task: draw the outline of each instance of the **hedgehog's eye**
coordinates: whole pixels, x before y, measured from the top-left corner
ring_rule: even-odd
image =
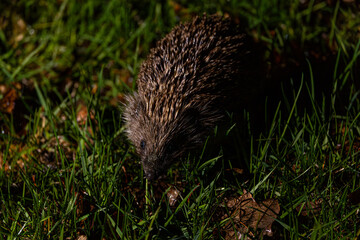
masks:
[[[145,141],[143,140],[141,140],[140,145],[141,149],[144,150],[146,145]]]

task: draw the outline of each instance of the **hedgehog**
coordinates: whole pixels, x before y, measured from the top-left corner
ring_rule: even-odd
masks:
[[[214,15],[209,16],[205,15],[195,17],[191,22],[181,23],[175,27],[151,49],[149,55],[141,65],[137,80],[137,92],[127,95],[124,113],[126,135],[136,148],[136,152],[140,156],[145,176],[150,181],[157,179],[168,170],[170,166],[190,152],[200,147],[213,129],[223,121],[228,113],[238,109],[253,93],[252,89],[256,84],[253,67],[254,63],[251,50],[253,42],[248,35],[240,31],[239,27],[229,19]]]

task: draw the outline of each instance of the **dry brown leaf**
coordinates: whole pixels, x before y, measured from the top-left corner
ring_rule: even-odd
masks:
[[[236,168],[232,168],[233,171],[239,174],[244,174],[244,169]]]
[[[21,88],[21,85],[19,84],[13,84],[13,87],[5,86],[7,85],[2,85],[0,86],[1,92],[4,95],[2,99],[0,99],[0,112],[7,113],[11,114],[12,113],[14,108],[15,108],[15,102],[18,97],[19,97],[18,94],[17,89]]]
[[[4,84],[0,84],[0,94],[4,94],[7,90],[8,88],[8,86]]]
[[[171,187],[169,191],[167,192],[167,196],[169,201],[169,205],[172,207],[176,205],[178,197],[180,193],[175,187]]]
[[[275,199],[268,199],[262,202],[258,203],[256,202],[251,193],[244,192],[243,196],[237,197],[232,197],[226,200],[225,198],[226,206],[229,211],[230,217],[226,214],[222,215],[222,219],[229,218],[229,220],[222,229],[221,231],[225,233],[225,239],[241,239],[243,236],[243,234],[248,234],[251,236],[255,235],[250,230],[261,230],[262,235],[272,236],[273,234],[271,228],[272,224],[277,217],[280,211],[280,207],[278,201]]]
[[[9,166],[7,162],[4,163],[3,159],[3,155],[1,153],[0,155],[0,170],[4,168],[5,171],[8,171],[9,170]]]
[[[11,171],[16,171],[20,169],[20,168],[24,170],[25,164],[28,161],[27,148],[26,146],[20,143],[13,143],[15,144],[10,144],[8,151],[6,160],[4,162],[4,159],[2,153],[3,150],[0,146],[0,169],[6,171],[4,172]],[[12,159],[13,159],[16,158],[16,164],[12,163]],[[1,147],[1,142],[0,145]]]
[[[77,237],[77,240],[87,240],[87,237],[85,235],[81,235]]]
[[[82,104],[79,107],[77,114],[76,119],[79,125],[85,125],[86,121],[87,121],[88,111],[86,106]]]
[[[15,89],[10,89],[10,91],[8,91],[0,101],[0,111],[6,113],[12,113],[15,107],[15,101],[17,98],[17,94]]]
[[[96,93],[98,89],[98,85],[96,84],[95,83],[92,87],[91,93],[93,94],[97,94]]]
[[[80,102],[77,109],[77,114],[76,119],[79,125],[85,125],[89,114],[90,114],[90,119],[93,120],[95,119],[95,115],[94,110],[92,110],[89,112],[87,107],[84,103]],[[88,130],[91,135],[92,133],[92,131],[90,127]]]

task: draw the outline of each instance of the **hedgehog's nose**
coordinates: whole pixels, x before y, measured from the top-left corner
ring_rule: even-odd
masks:
[[[154,177],[154,176],[155,175],[150,172],[146,172],[145,175],[146,179],[149,179],[147,180],[152,181]]]

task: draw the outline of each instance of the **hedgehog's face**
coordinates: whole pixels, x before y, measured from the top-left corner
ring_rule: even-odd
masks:
[[[146,178],[150,180],[156,179],[162,174],[178,159],[189,150],[195,147],[198,142],[194,142],[194,139],[197,140],[195,135],[199,131],[199,127],[196,125],[198,121],[194,121],[193,114],[182,114],[177,118],[169,122],[163,123],[156,121],[156,118],[150,118],[146,113],[144,105],[140,101],[137,95],[128,98],[129,103],[126,107],[125,111],[126,129],[128,137],[132,142],[136,148],[137,153],[140,155]]]
[[[156,179],[168,169],[172,163],[173,163],[183,154],[185,149],[187,149],[186,145],[188,141],[186,136],[179,129],[177,120],[165,123],[161,123],[155,118],[150,118],[146,112],[144,105],[136,94],[133,96],[128,97],[128,104],[125,109],[124,116],[126,123],[126,131],[128,137],[136,148],[137,153],[140,155],[146,178],[150,180]]]
[[[180,158],[183,152],[182,147],[186,142],[186,138],[180,137],[175,137],[168,135],[173,131],[164,128],[160,129],[154,126],[154,128],[147,129],[147,132],[144,132],[144,137],[148,134],[152,134],[154,135],[150,138],[143,137],[141,140],[139,138],[137,145],[137,151],[141,158],[142,163],[145,175],[148,180],[152,180],[156,179],[160,176],[165,173],[168,169],[176,160]],[[149,125],[155,124],[150,122],[149,122]],[[172,126],[168,126],[169,128]]]

